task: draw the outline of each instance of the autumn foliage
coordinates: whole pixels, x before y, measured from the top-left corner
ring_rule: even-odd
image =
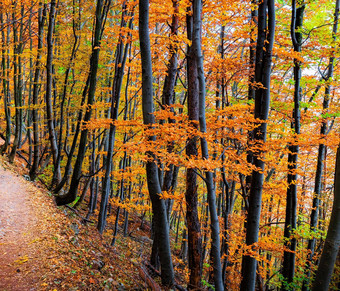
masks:
[[[242,279],[242,257],[248,256],[256,260],[256,285],[259,290],[296,290],[312,286],[327,232],[333,202],[336,149],[340,142],[339,129],[339,38],[334,26],[337,22],[336,1],[296,1],[297,8],[304,6],[303,24],[295,30],[302,38],[300,51],[294,50],[291,37],[292,1],[275,1],[276,24],[271,63],[270,89],[256,81],[256,60],[251,57],[257,49],[259,1],[205,0],[202,5],[200,38],[204,67],[206,132],[202,131],[199,120],[191,118],[189,67],[193,42],[188,33],[190,20],[193,16],[193,5],[199,0],[150,0],[149,30],[151,49],[154,120],[152,125],[143,123],[142,96],[143,79],[139,27],[139,1],[127,0],[111,1],[107,0],[89,1],[71,0],[57,1],[54,27],[52,33],[52,88],[46,87],[47,75],[48,36],[51,10],[51,2],[24,0],[2,0],[0,6],[0,63],[0,133],[4,143],[0,150],[3,155],[18,154],[30,170],[36,164],[36,170],[30,172],[31,178],[40,181],[60,198],[70,193],[75,170],[80,169],[79,183],[70,206],[79,210],[86,219],[105,228],[106,245],[129,244],[131,239],[142,236],[136,226],[137,219],[153,241],[157,240],[152,219],[154,212],[149,194],[145,165],[155,162],[162,191],[158,196],[164,203],[170,231],[170,245],[176,285],[186,287],[190,279],[188,244],[191,229],[187,222],[188,204],[188,171],[192,170],[197,178],[195,190],[201,247],[201,263],[200,288],[214,287],[214,272],[211,250],[212,243],[206,173],[212,173],[219,226],[220,258],[224,290],[239,290]],[[250,198],[251,178],[255,171],[263,174],[262,201],[257,243],[246,245],[247,220]],[[287,201],[286,194],[290,184],[296,185],[296,225],[286,238],[285,231]],[[256,118],[256,92],[269,89],[271,94],[267,121]],[[155,257],[153,279],[161,271],[154,243],[151,251],[127,255],[134,265],[144,267],[152,252]],[[293,280],[288,280],[282,272],[284,252],[288,252],[293,237],[296,241]],[[51,130],[47,115],[46,98],[50,98],[57,151],[55,160],[50,141]],[[301,66],[299,101],[294,100],[294,67]],[[338,257],[329,290],[339,290],[340,266]],[[99,8],[103,16],[98,45],[94,45]],[[266,139],[258,139],[254,134],[264,121],[267,127]],[[288,159],[293,145],[299,148],[296,168]],[[292,126],[298,102],[300,115],[300,133]],[[317,202],[317,226],[311,226],[313,199]],[[210,159],[202,158],[201,143],[206,140]],[[192,141],[196,142],[197,155],[188,154],[187,149]],[[320,192],[316,194],[315,184],[316,175],[321,175]],[[107,205],[103,207],[104,185],[108,185]],[[173,89],[167,94],[166,83],[173,76]],[[324,156],[318,160],[319,145],[324,145]],[[264,170],[257,168],[254,159],[264,162]],[[108,158],[110,139],[113,143],[112,158]],[[80,149],[84,149],[84,159],[78,164]],[[307,244],[314,239],[315,246],[312,251]],[[288,175],[296,175],[296,180],[289,182]],[[98,64],[92,60],[98,50]],[[42,43],[38,50],[40,28]],[[94,88],[90,83],[95,73]],[[94,97],[89,105],[91,89]],[[59,166],[61,172],[59,178],[56,172]],[[37,94],[34,102],[34,86]]]

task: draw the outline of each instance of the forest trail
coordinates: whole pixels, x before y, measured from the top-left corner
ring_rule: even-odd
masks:
[[[57,214],[53,208],[53,202],[48,200],[44,194],[34,185],[25,180],[20,174],[15,173],[11,170],[11,166],[2,160],[0,164],[0,260],[0,290],[36,290],[36,288],[44,286],[44,268],[41,267],[46,264],[53,263],[54,245],[50,239],[51,233],[55,233],[59,232],[58,226],[50,221],[55,219]]]
[[[141,254],[145,248],[145,242],[138,243],[128,238],[120,237],[116,248],[111,248],[104,242],[112,239],[111,235],[101,236],[97,232],[95,224],[91,223],[84,224],[80,216],[64,208],[58,208],[46,189],[38,183],[25,180],[24,175],[27,171],[17,159],[15,164],[9,164],[4,157],[0,157],[0,291],[6,291],[47,290],[51,291],[62,290],[129,290],[138,286],[142,291],[146,283],[140,280],[136,266],[136,255]],[[148,245],[147,250],[152,246]]]

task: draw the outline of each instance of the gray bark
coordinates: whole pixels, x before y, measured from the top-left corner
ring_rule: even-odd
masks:
[[[334,197],[333,206],[332,210],[330,223],[328,229],[327,235],[317,271],[312,290],[315,291],[323,291],[329,289],[330,282],[340,245],[340,144],[337,149],[336,164],[334,183]]]
[[[313,204],[310,219],[310,231],[316,231],[317,229],[319,208],[322,182],[323,170],[324,162],[326,154],[326,144],[320,143],[318,151],[317,166],[315,178],[314,191]],[[302,290],[305,291],[309,289],[310,279],[310,269],[312,262],[315,250],[316,242],[316,238],[312,237],[308,242],[308,246],[307,248],[309,252],[307,258],[306,266],[305,271],[305,279],[303,283]],[[330,102],[330,86],[328,80],[333,77],[334,63],[334,56],[331,56],[329,60],[328,71],[327,71],[325,92],[323,104],[323,110],[327,110],[329,106]],[[334,16],[333,33],[333,39],[335,43],[338,26],[338,20],[340,4],[340,0],[336,0],[336,4]],[[326,136],[328,129],[328,120],[323,120],[320,131],[320,136]]]
[[[151,199],[155,225],[155,234],[159,243],[158,246],[159,254],[161,265],[161,275],[163,285],[172,286],[174,283],[174,274],[171,256],[169,233],[169,231],[164,200],[160,199],[159,194],[162,193],[158,176],[158,168],[154,160],[154,156],[152,152],[145,153],[151,158],[146,164],[147,180],[149,194]],[[155,121],[154,119],[153,84],[151,53],[149,31],[149,0],[140,0],[139,5],[139,32],[140,46],[142,65],[142,98],[143,120],[145,125],[152,127]],[[155,136],[150,136],[149,140],[155,141]]]
[[[254,142],[260,144],[266,141],[267,125],[266,120],[268,119],[270,100],[270,82],[272,58],[272,49],[274,41],[275,27],[275,0],[264,0],[259,4],[258,17],[258,34],[256,50],[255,77],[255,81],[263,84],[264,88],[256,88],[255,93],[255,118],[259,118],[262,122],[254,131]],[[254,165],[262,171],[253,170],[249,198],[249,205],[247,217],[246,244],[250,246],[258,242],[259,229],[262,201],[262,193],[265,163],[261,157],[262,151],[260,150],[254,157]],[[251,291],[255,290],[257,260],[249,255],[244,255],[242,259],[242,273],[241,290],[247,291]]]
[[[47,4],[39,3],[38,26],[38,44],[36,60],[35,65],[34,79],[32,99],[32,103],[33,107],[32,110],[33,130],[33,160],[29,175],[31,180],[35,180],[37,173],[40,158],[39,129],[39,123],[38,125],[39,120],[37,111],[34,107],[38,104],[39,94],[39,84],[41,68],[40,69],[41,63],[41,59],[43,44],[43,34],[44,24],[46,17]]]
[[[97,80],[97,75],[101,42],[102,35],[105,21],[108,10],[110,6],[110,0],[105,1],[105,5],[103,0],[97,0],[96,11],[96,18],[92,48],[92,51],[90,63],[90,72],[88,80],[88,90],[87,109],[83,120],[85,124],[91,120],[92,112],[91,106],[95,101],[95,96]],[[72,202],[76,199],[79,185],[82,174],[82,167],[83,161],[85,157],[88,135],[89,130],[85,127],[81,132],[78,152],[71,180],[70,188],[66,195],[57,197],[56,200],[57,205],[64,205]],[[83,97],[86,96],[87,90],[87,85],[84,90]],[[79,122],[76,127],[80,126]],[[60,187],[58,184],[58,190]],[[74,148],[72,144],[73,150]]]
[[[215,188],[213,176],[213,172],[207,170],[206,174],[207,198],[209,206],[210,219],[211,235],[212,242],[211,243],[211,253],[213,265],[213,270],[215,290],[223,290],[222,272],[220,256],[220,252],[219,221],[217,213]],[[201,37],[200,33],[202,26],[201,16],[202,4],[202,0],[193,0],[193,52],[197,62],[198,77],[199,83],[199,118],[200,130],[203,134],[206,133],[205,104],[205,99],[206,89],[204,72],[203,61],[203,56],[201,50]],[[206,139],[202,136],[201,143],[202,158],[208,161],[209,157],[208,144]]]
[[[292,288],[289,284],[293,283],[295,271],[295,254],[297,242],[295,237],[293,235],[295,229],[297,225],[297,182],[298,176],[297,174],[299,146],[296,142],[295,144],[289,144],[288,165],[288,174],[287,181],[288,185],[287,192],[287,198],[284,234],[286,251],[284,251],[284,257],[283,261],[282,274],[285,279],[282,285],[282,290],[292,290]],[[294,105],[293,118],[291,128],[296,135],[300,135],[300,120],[301,116],[300,112],[301,88],[300,84],[301,80],[301,62],[294,58]],[[293,0],[292,5],[291,35],[293,46],[295,52],[301,52],[302,39],[302,35],[300,31],[303,23],[303,16],[305,5],[302,5],[296,9],[296,1]]]
[[[53,57],[53,33],[55,24],[56,8],[56,0],[51,0],[50,5],[49,23],[48,27],[47,38],[47,48],[46,79],[46,92],[45,97],[46,109],[47,125],[49,133],[49,137],[52,155],[54,168],[53,172],[52,185],[56,185],[60,181],[61,177],[60,167],[60,163],[57,163],[58,150],[57,145],[55,127],[53,114],[52,97],[52,91],[53,71],[52,67]]]

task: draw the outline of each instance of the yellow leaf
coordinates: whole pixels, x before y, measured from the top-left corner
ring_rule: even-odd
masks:
[[[28,261],[29,259],[27,255],[26,255],[22,257],[20,257],[17,261],[16,259],[15,263],[22,264]]]

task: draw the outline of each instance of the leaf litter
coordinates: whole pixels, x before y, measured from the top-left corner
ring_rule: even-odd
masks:
[[[108,245],[112,238],[112,231],[106,231],[102,237],[92,223],[84,225],[74,213],[64,208],[57,208],[52,198],[40,183],[26,181],[22,176],[28,171],[20,166],[18,160],[14,166],[8,163],[0,156],[0,198],[2,202],[0,206],[0,262],[4,262],[0,267],[0,290],[133,290],[146,290],[146,285],[139,276],[137,265],[149,254],[150,242],[137,242],[129,237],[119,237],[114,248]],[[136,231],[134,235],[147,235],[139,230],[137,226],[132,226]],[[132,219],[131,223],[138,224],[137,219]]]

